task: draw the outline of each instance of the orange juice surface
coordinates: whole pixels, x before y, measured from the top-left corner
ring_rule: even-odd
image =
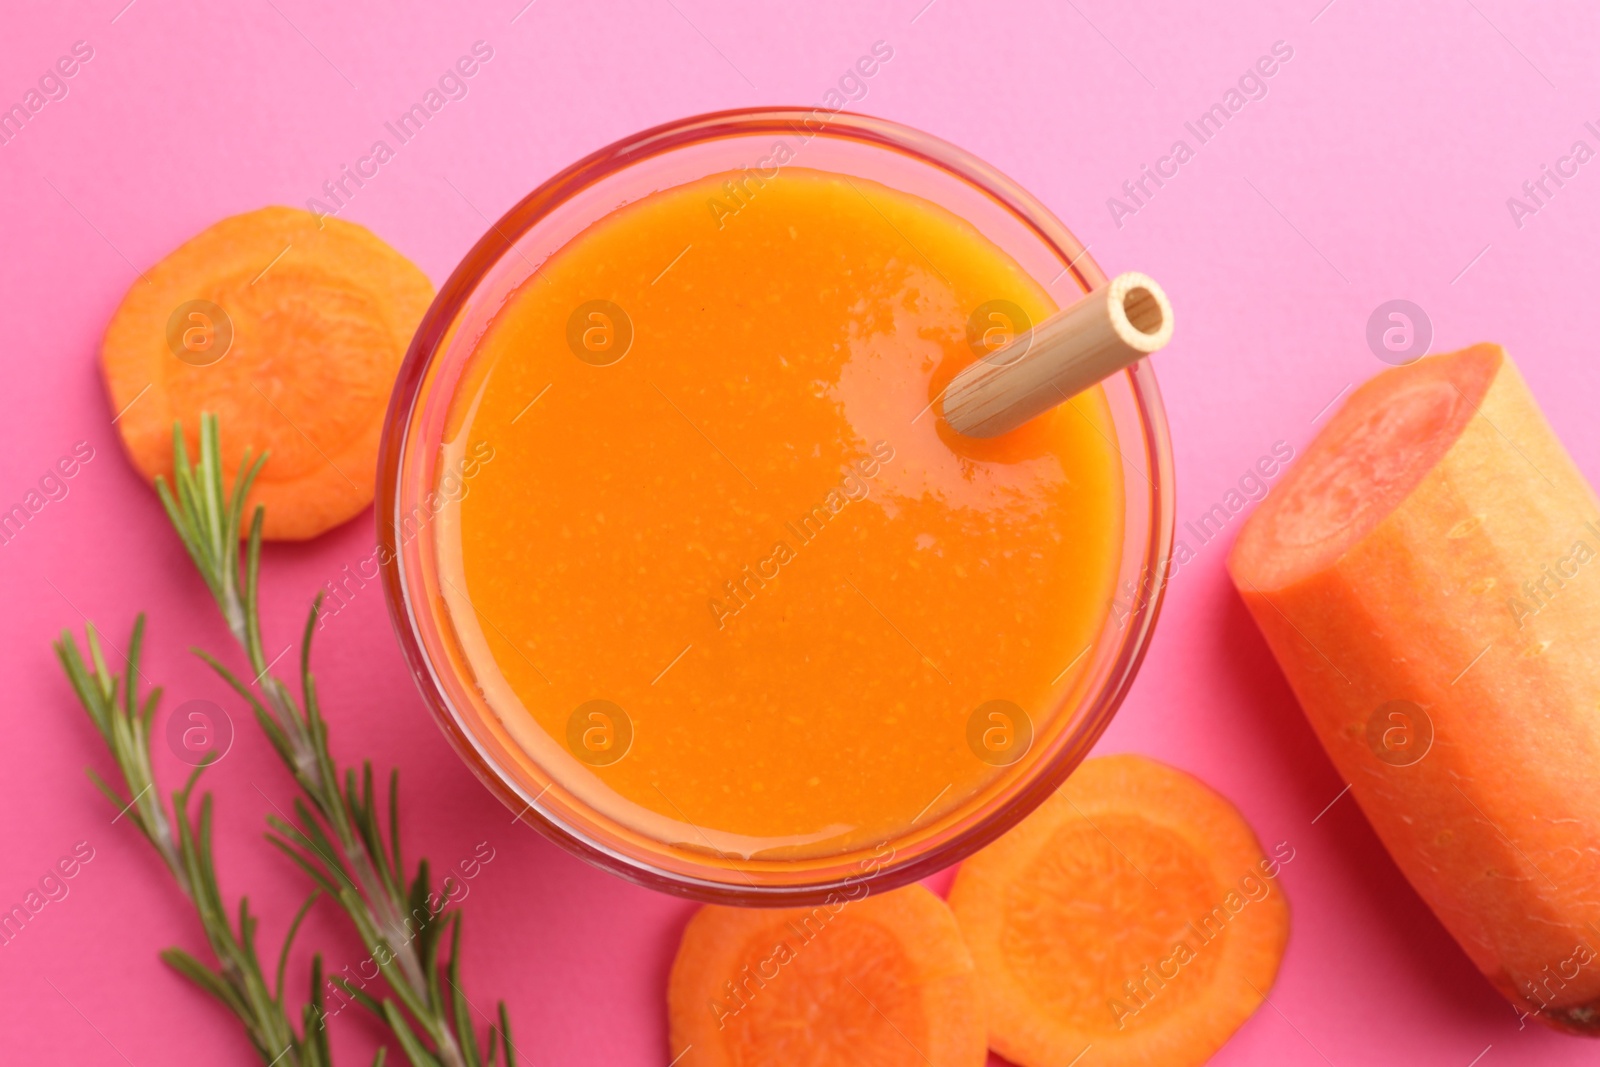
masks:
[[[573,239],[514,292],[483,332],[455,394],[445,456],[493,456],[468,466],[467,490],[436,536],[442,586],[471,676],[504,729],[543,772],[594,810],[659,842],[747,857],[820,857],[867,847],[947,817],[997,784],[1017,738],[982,706],[1000,700],[1023,709],[1037,744],[1070,712],[1090,646],[1105,621],[1122,539],[1122,474],[1107,402],[1098,387],[1005,437],[984,443],[956,437],[929,406],[939,389],[976,355],[968,320],[995,345],[1018,307],[1036,322],[1056,309],[1047,291],[972,227],[932,203],[874,183],[793,167],[733,200],[721,175],[656,193],[619,209]]]

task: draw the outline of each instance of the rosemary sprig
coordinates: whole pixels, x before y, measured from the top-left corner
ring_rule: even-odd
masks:
[[[251,707],[259,724],[300,787],[293,820],[269,816],[269,839],[308,874],[317,888],[338,902],[357,930],[394,998],[376,998],[340,975],[330,979],[341,991],[385,1021],[414,1067],[492,1067],[500,1053],[507,1067],[516,1067],[504,1002],[488,1032],[487,1049],[480,1048],[459,979],[460,912],[444,907],[445,897],[433,890],[427,860],[419,861],[409,880],[401,853],[398,814],[398,769],[390,775],[386,834],[369,762],[364,762],[359,779],[353,767],[341,771],[332,756],[310,666],[310,647],[322,596],[315,598],[302,637],[299,666],[300,699],[272,672],[263,647],[259,614],[258,581],[264,507],[254,508],[244,549],[238,547],[245,501],[266,457],[243,456],[230,496],[223,487],[218,419],[202,414],[197,462],[191,463],[179,424],[174,427],[174,486],[158,476],[155,485],[167,514],[255,674],[249,686],[209,653],[199,653]],[[440,965],[440,947],[448,929],[451,943],[449,964]],[[446,995],[440,977],[452,987]]]
[[[71,632],[64,632],[54,647],[75,694],[108,746],[128,796],[124,796],[91,768],[89,778],[150,842],[196,910],[218,966],[213,969],[182,949],[169,948],[160,955],[169,965],[226,1006],[240,1020],[263,1062],[298,1067],[330,1067],[331,1060],[325,1026],[321,956],[312,961],[310,1002],[304,1006],[297,1032],[284,999],[284,973],[290,949],[303,918],[322,890],[314,890],[292,920],[280,950],[275,981],[269,986],[255,947],[257,920],[250,912],[248,898],[241,898],[235,927],[223,903],[212,852],[212,810],[210,794],[200,796],[197,818],[190,819],[192,793],[209,761],[200,764],[171,798],[170,813],[157,790],[150,759],[151,726],[162,690],[153,689],[140,701],[137,689],[145,617],[137,617],[128,646],[126,675],[118,675],[109,670],[96,629],[90,624],[86,632],[87,660]],[[387,1050],[380,1048],[373,1067],[383,1066]]]

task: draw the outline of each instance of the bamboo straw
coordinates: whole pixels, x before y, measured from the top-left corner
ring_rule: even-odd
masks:
[[[1128,271],[959,373],[945,392],[941,410],[950,427],[967,436],[986,438],[1001,435],[1165,346],[1173,334],[1173,313],[1166,295],[1154,280],[1141,273]]]

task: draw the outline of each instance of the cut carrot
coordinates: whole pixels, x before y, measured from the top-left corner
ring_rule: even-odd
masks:
[[[225,219],[196,236],[146,272],[130,289],[106,331],[101,364],[124,444],[135,465],[147,478],[172,477],[173,424],[181,422],[191,451],[196,447],[201,412],[216,412],[223,428],[223,460],[229,486],[245,451],[271,453],[253,488],[247,516],[257,503],[266,505],[264,537],[289,540],[307,539],[358,514],[373,498],[378,438],[393,380],[415,328],[433,296],[432,285],[417,267],[363,227],[294,209],[272,207]]]
[[[1276,877],[1293,850],[1281,845],[1277,860],[1266,859],[1250,827],[1226,800],[1185,773],[1141,756],[1119,755],[1085,761],[1062,788],[1012,830],[961,865],[949,901],[974,957],[986,996],[993,1049],[1023,1067],[1057,1067],[1074,1062],[1092,1045],[1094,1064],[1177,1067],[1204,1063],[1261,1004],[1277,973],[1288,935],[1288,908]]]
[[[1335,765],[1400,868],[1476,964],[1513,1003],[1563,1028],[1600,1034],[1600,855],[1595,836],[1600,809],[1600,503],[1551,430],[1516,369],[1499,346],[1481,345],[1384,372],[1357,390],[1243,528],[1228,562],[1233,579]]]
[[[948,906],[922,886],[914,885],[880,895],[837,896],[819,907],[769,910],[708,906],[696,913],[685,930],[669,981],[670,1057],[683,1056],[680,1067],[749,1067],[772,1064],[801,1067],[862,1064],[911,1067],[981,1067],[986,1058],[986,1032],[973,964]]]

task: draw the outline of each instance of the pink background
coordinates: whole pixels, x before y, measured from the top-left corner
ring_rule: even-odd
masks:
[[[1206,510],[1277,440],[1303,448],[1322,409],[1348,385],[1383,368],[1363,340],[1368,314],[1390,298],[1413,299],[1431,315],[1439,351],[1487,339],[1507,344],[1581,467],[1600,478],[1600,373],[1591,347],[1600,163],[1587,167],[1519,230],[1504,201],[1563,153],[1600,114],[1600,17],[1589,4],[1472,0],[1165,3],[830,2],[781,5],[694,0],[594,3],[358,4],[102,0],[13,6],[0,37],[0,104],[12,104],[79,39],[95,56],[0,154],[1,505],[9,507],[81,439],[96,457],[0,554],[0,653],[7,687],[0,758],[0,905],[11,906],[77,841],[90,841],[96,858],[0,955],[0,1046],[8,1063],[244,1063],[251,1053],[230,1018],[156,961],[162,946],[199,946],[198,929],[145,844],[84,780],[83,765],[108,763],[52,660],[50,638],[92,617],[121,645],[136,610],[151,612],[147,675],[168,685],[167,710],[192,697],[239,706],[185,649],[199,643],[238,659],[151,494],[123,460],[95,364],[102,328],[136,273],[218,218],[271,203],[302,204],[480,38],[495,58],[354,200],[349,211],[442,281],[487,223],[559,167],[631,131],[695,112],[764,103],[813,103],[880,38],[896,52],[855,107],[937,133],[987,159],[1037,194],[1087,242],[1108,272],[1140,268],[1163,280],[1175,303],[1179,338],[1158,364],[1176,447],[1181,521]],[[1316,818],[1342,788],[1223,574],[1229,531],[1176,576],[1144,673],[1099,749],[1142,751],[1193,771],[1238,803],[1266,843],[1290,842],[1297,856],[1283,873],[1295,924],[1273,998],[1216,1058],[1219,1064],[1458,1064],[1592,1063],[1600,1045],[1519,1024],[1404,882],[1347,796]],[[403,666],[375,585],[325,628],[316,665],[339,753],[402,767],[409,851],[449,866],[486,839],[497,852],[467,901],[467,988],[481,1008],[506,997],[528,1063],[665,1065],[664,978],[689,905],[614,880],[570,858],[512,820],[450,755]],[[266,908],[265,944],[275,945],[302,879],[258,840],[263,817],[291,788],[254,727],[240,716],[236,748],[206,779],[220,806],[220,864],[229,895],[248,887]],[[1268,86],[1141,211],[1115,226],[1105,199],[1186,133],[1183,129],[1280,38],[1295,51]],[[295,635],[313,589],[372,550],[371,513],[306,547],[269,549],[264,582],[271,642]],[[365,956],[321,908],[305,939],[328,947],[334,968]],[[375,1029],[352,1012],[335,1023],[341,1046],[370,1049]],[[158,772],[174,786],[182,769],[158,742]]]

